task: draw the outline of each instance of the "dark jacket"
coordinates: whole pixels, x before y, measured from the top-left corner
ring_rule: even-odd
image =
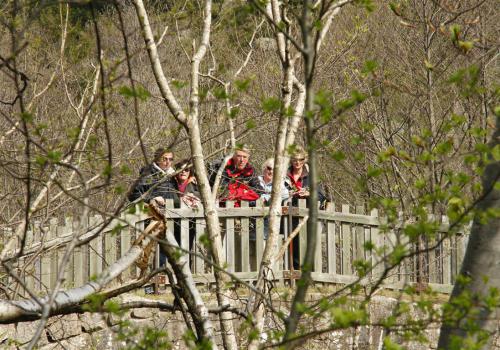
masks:
[[[287,172],[287,175],[285,179],[285,184],[286,188],[290,191],[297,191],[303,188],[309,188],[309,173],[307,163],[303,168],[301,176],[297,182],[294,181],[292,175],[292,167],[290,166]],[[322,203],[327,199],[324,193],[323,187],[320,182],[317,185],[318,200]],[[293,195],[293,199],[299,199],[305,197],[301,197],[297,194]]]
[[[180,199],[184,193],[190,193],[199,198],[200,196],[197,185],[192,182],[187,185],[183,194],[179,190],[178,184],[175,178],[171,178],[166,185],[166,192],[164,198],[169,199],[173,199],[175,208],[180,206]]]
[[[243,170],[236,169],[234,165],[233,159],[230,159],[227,164],[222,173],[221,179],[218,192],[219,192],[219,198],[224,198],[231,197],[231,192],[237,191],[244,187],[255,192],[259,197],[264,191],[261,185],[255,170],[253,166],[248,163]],[[222,161],[218,161],[210,165],[209,170],[211,187],[213,187],[219,169]]]
[[[159,196],[166,198],[171,191],[171,186],[169,182],[172,176],[162,173],[153,163],[144,167],[140,171],[140,177],[135,182],[128,196],[129,201],[134,201],[141,197],[145,202],[149,202],[152,199]]]

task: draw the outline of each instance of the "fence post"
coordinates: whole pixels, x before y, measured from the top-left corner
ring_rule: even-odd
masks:
[[[307,246],[307,224],[304,224],[300,230],[299,235],[299,266],[302,266],[305,257]],[[299,210],[302,209],[307,209],[307,203],[305,199],[299,199],[298,204]],[[303,215],[299,214],[298,217],[298,222],[303,219]]]
[[[120,232],[117,232],[115,229],[118,225],[123,226],[118,219],[113,218],[109,225],[109,230],[103,233],[104,237],[104,266],[106,267],[111,265],[117,261],[117,237],[119,237]]]
[[[201,240],[200,241],[201,236],[205,234],[205,227],[206,225],[204,219],[197,219],[196,222],[196,240],[195,238],[197,248],[195,251],[199,254],[205,254],[204,252],[208,250],[202,245]],[[196,269],[195,270],[197,274],[203,274],[205,271],[205,264],[204,260],[200,257],[197,256],[195,262]],[[205,242],[207,238],[208,237],[204,237]],[[209,256],[209,253],[208,255],[204,255],[205,257]]]
[[[94,278],[99,275],[102,271],[102,259],[103,255],[102,242],[102,237],[100,234],[90,241],[89,256],[89,275]],[[102,221],[102,217],[100,215],[96,215],[89,218],[89,226],[90,232],[94,233],[97,232]]]
[[[54,289],[57,281],[58,269],[58,249],[53,248],[49,255],[50,261],[50,289]],[[52,240],[57,239],[61,232],[58,229],[58,218],[51,218],[49,221],[49,231],[48,240]]]
[[[241,272],[250,272],[250,253],[249,230],[249,221],[248,216],[242,216],[241,219],[240,249],[241,247]],[[241,208],[248,208],[250,204],[246,201],[241,201]]]
[[[447,216],[442,216],[442,223],[447,229],[445,233],[441,233],[446,236],[442,244],[443,245],[442,254],[442,283],[446,285],[451,284],[451,277],[452,273],[451,268],[451,251],[452,253],[451,242],[452,236],[448,233],[449,227],[449,221]]]
[[[342,275],[352,275],[352,269],[352,238],[351,225],[347,222],[343,222],[341,227],[342,227],[341,237],[342,255]],[[342,213],[349,214],[350,210],[349,205],[343,204],[342,207]]]
[[[255,228],[255,232],[256,240],[255,245],[256,267],[255,271],[259,271],[260,264],[262,260],[263,253],[264,247],[264,218],[260,216],[256,218],[255,223],[256,227]],[[259,208],[265,207],[264,206],[262,199],[258,199],[255,205]],[[277,262],[282,266],[282,261]],[[270,228],[268,224],[268,231]]]
[[[190,252],[189,241],[190,230],[189,225],[190,227],[190,222],[189,218],[183,217],[180,221],[180,242],[178,242],[181,248],[185,250],[186,252]],[[188,210],[189,208],[181,199],[180,204],[180,208]],[[189,265],[191,261],[191,256],[190,254],[183,251],[181,254],[183,255],[187,254],[187,259]]]
[[[227,266],[227,270],[230,272],[235,272],[235,250],[234,219],[229,217],[226,220],[225,229],[226,227],[226,233],[224,238],[225,244],[223,251],[225,251],[225,258]],[[226,201],[226,209],[234,208],[234,201]]]
[[[21,261],[24,263],[28,260],[32,262],[29,267],[26,268],[25,273],[25,280],[26,286],[29,290],[33,291],[35,289],[36,279],[36,263],[30,258],[25,258]],[[34,241],[34,236],[33,227],[28,226],[28,229],[26,233],[26,245],[27,247],[31,247],[33,245]],[[8,237],[9,237],[8,232],[4,232],[4,234]]]
[[[363,224],[359,224],[355,226],[355,238],[355,244],[354,245],[355,251],[353,260],[360,260],[364,261],[365,259],[365,252],[364,248],[365,238],[365,232]],[[365,211],[364,210],[364,206],[356,206],[355,209],[356,214],[360,215],[364,215]]]
[[[336,250],[337,252],[336,243],[336,225],[334,220],[328,220],[327,227],[327,247],[328,271],[329,274],[337,274],[337,260],[336,262],[337,257]],[[335,203],[327,203],[327,211],[332,213],[335,212]]]
[[[65,287],[74,287],[74,267],[75,269],[74,260],[74,251],[70,253],[70,254],[67,266],[64,267],[65,271],[65,276],[64,274],[65,282]],[[73,231],[73,217],[65,217],[64,224],[61,230],[61,236],[69,236],[69,235],[73,236],[74,232]],[[61,249],[62,255],[66,254],[65,253],[65,249]]]
[[[318,220],[317,225],[317,236],[315,250],[314,267],[314,271],[320,273],[322,272],[322,243],[323,237],[322,239],[323,227],[323,221]],[[320,205],[319,201],[317,205]]]
[[[372,280],[377,280],[382,274],[384,269],[384,265],[382,262],[383,256],[378,253],[378,251],[382,251],[384,249],[383,238],[379,233],[379,226],[372,226],[370,232],[371,230],[371,241],[374,247],[371,252],[372,276]],[[370,215],[379,219],[380,220],[377,209],[372,209]]]

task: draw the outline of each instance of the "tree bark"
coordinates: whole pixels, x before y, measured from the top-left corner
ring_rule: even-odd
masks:
[[[455,284],[454,288],[450,297],[450,303],[456,300],[465,292],[469,292],[473,299],[479,301],[471,311],[478,313],[473,321],[483,330],[493,333],[498,333],[500,310],[498,303],[495,308],[485,308],[484,298],[489,295],[493,288],[500,291],[500,220],[498,216],[488,219],[487,223],[481,223],[476,214],[472,227],[469,241],[461,269],[460,274],[471,279],[469,284]],[[484,193],[478,204],[478,210],[480,214],[492,209],[498,211],[500,207],[500,192],[495,186],[500,176],[500,161],[491,159],[491,163],[487,164],[482,180]],[[467,318],[451,324],[443,323],[437,348],[448,349],[453,338],[457,337],[463,339],[468,336],[466,326]],[[500,136],[500,124],[497,118],[496,129],[490,142],[491,149],[499,146]],[[492,336],[483,349],[491,348]]]

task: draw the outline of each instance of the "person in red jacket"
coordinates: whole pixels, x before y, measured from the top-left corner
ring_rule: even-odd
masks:
[[[248,146],[242,146],[236,149],[232,157],[228,162],[223,170],[219,187],[219,198],[221,202],[230,201],[235,201],[235,206],[239,206],[242,201],[254,202],[258,199],[263,190],[254,167],[249,162],[250,154],[250,150]],[[211,169],[211,179],[210,183],[213,187],[221,161],[212,165]]]

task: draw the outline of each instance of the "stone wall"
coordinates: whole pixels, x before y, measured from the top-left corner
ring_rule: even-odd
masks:
[[[116,316],[105,317],[100,314],[85,313],[80,315],[74,314],[65,316],[51,317],[38,344],[38,349],[42,350],[57,349],[79,350],[84,349],[107,350],[121,349],[127,347],[128,343],[116,339],[119,320]],[[126,311],[122,319],[129,321],[130,325],[126,330],[135,330],[139,332],[130,339],[140,339],[143,331],[148,327],[165,331],[173,345],[173,349],[185,349],[183,338],[186,329],[180,314],[160,311],[156,309],[143,308]],[[380,327],[361,327],[355,330],[340,330],[324,334],[310,341],[303,348],[310,350],[319,349],[323,350],[328,349],[379,349],[380,343],[384,336]],[[0,325],[0,349],[12,349],[23,348],[31,339],[39,322],[25,322],[14,325]],[[374,324],[390,315],[397,301],[390,297],[376,296],[370,306],[370,319]],[[397,340],[399,344],[404,344],[407,349],[414,350],[435,349],[438,337],[439,324],[429,326],[427,332],[428,344],[422,344],[415,342],[404,342],[401,338]],[[124,295],[122,301],[136,301],[149,299],[133,295]],[[317,319],[317,324],[311,324],[312,328],[325,326],[329,321]],[[273,321],[269,319],[266,329],[273,328]],[[409,314],[408,317],[418,317],[418,314]],[[218,322],[213,324],[218,329]],[[497,340],[498,350],[500,345]]]

